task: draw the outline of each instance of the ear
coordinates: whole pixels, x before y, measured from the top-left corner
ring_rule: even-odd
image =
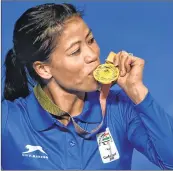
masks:
[[[49,79],[53,76],[52,75],[50,71],[50,66],[48,64],[38,61],[37,61],[33,63],[33,67],[36,72],[41,78],[45,79]]]

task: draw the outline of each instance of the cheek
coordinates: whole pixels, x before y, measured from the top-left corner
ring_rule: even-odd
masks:
[[[82,83],[82,79],[84,76],[85,75],[83,62],[77,61],[78,60],[71,61],[67,60],[69,61],[65,61],[60,63],[54,63],[53,69],[52,70],[52,74],[53,76],[56,80],[61,82],[67,84],[67,83],[80,84],[81,81]]]
[[[70,66],[72,67],[68,70],[69,76],[71,79],[74,85],[78,85],[82,84],[86,77],[87,72],[86,68],[82,62],[81,64],[75,63],[75,64]]]

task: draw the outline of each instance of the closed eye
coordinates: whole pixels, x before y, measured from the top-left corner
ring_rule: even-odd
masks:
[[[72,53],[71,52],[70,56],[77,55],[81,52],[80,48],[78,49]]]

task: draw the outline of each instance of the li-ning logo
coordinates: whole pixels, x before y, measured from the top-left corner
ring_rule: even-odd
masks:
[[[27,157],[35,158],[39,158],[48,159],[47,153],[43,150],[41,146],[37,146],[27,145],[24,147],[29,151],[22,152],[22,156]],[[38,151],[44,154],[45,155],[38,155],[32,153],[36,151]]]

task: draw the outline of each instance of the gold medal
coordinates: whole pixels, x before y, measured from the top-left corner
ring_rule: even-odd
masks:
[[[103,84],[109,84],[113,82],[114,81],[116,81],[119,75],[119,69],[112,64],[101,64],[103,65],[99,65],[93,73],[95,79],[99,82]]]
[[[119,70],[116,66],[115,68],[115,65],[111,63],[113,63],[113,56],[116,55],[114,52],[110,52],[110,53],[107,59],[106,58],[106,63],[104,64],[99,65],[93,73],[94,78],[99,82],[103,84],[108,84],[112,83],[112,82],[117,80],[119,76]]]

